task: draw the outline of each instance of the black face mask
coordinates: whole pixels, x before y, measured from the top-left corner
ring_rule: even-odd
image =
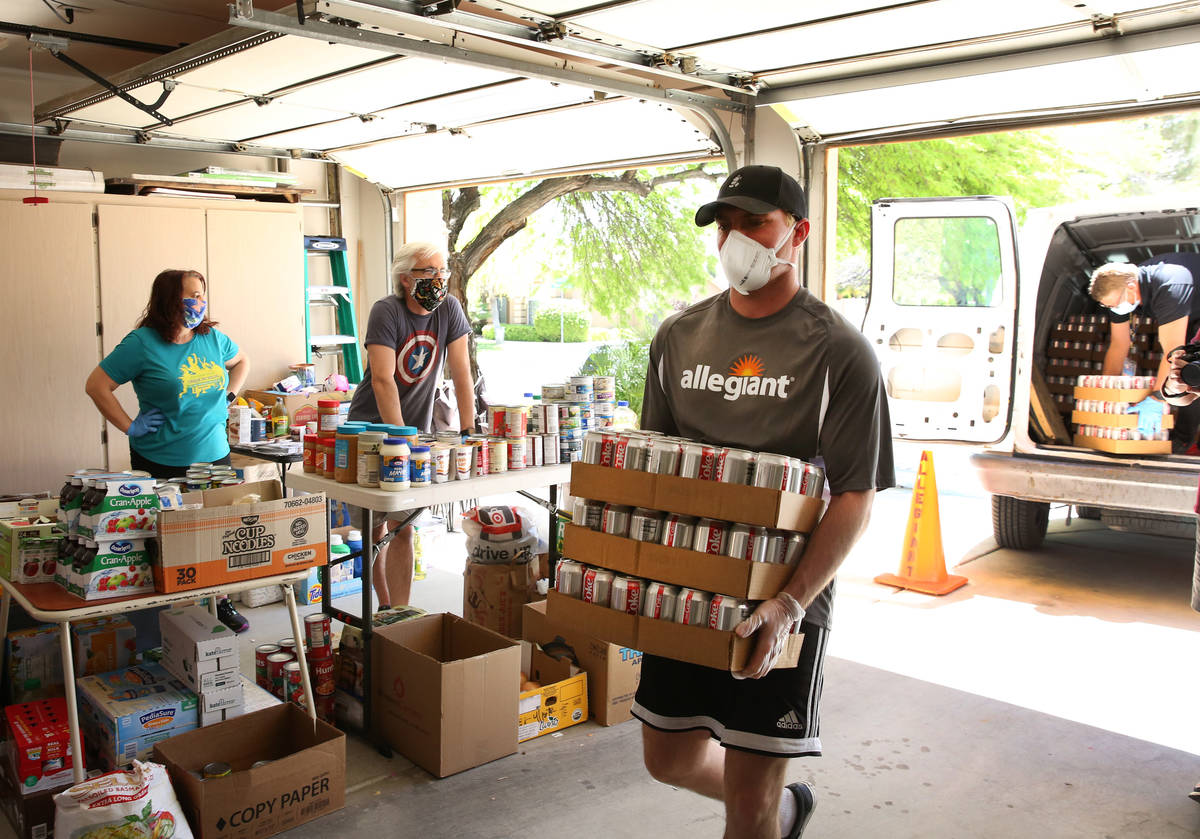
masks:
[[[434,311],[445,300],[447,293],[447,281],[440,277],[429,278],[425,277],[414,277],[411,292],[412,297],[417,303],[430,312]]]

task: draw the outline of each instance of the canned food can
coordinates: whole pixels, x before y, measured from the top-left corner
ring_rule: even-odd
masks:
[[[593,393],[595,402],[611,402],[615,401],[616,390],[615,377],[611,376],[593,376]]]
[[[696,522],[695,518],[678,514],[670,514],[665,518],[662,528],[662,534],[659,541],[663,546],[691,549],[694,541]]]
[[[583,451],[581,459],[584,463],[599,465],[612,465],[602,463],[602,452],[606,436],[595,430],[590,430],[584,434],[583,445]]]
[[[571,377],[567,385],[567,390],[566,397],[569,402],[578,403],[589,403],[593,401],[594,395],[594,381],[592,376],[577,376]]]
[[[785,488],[786,492],[797,493],[799,488],[800,476],[804,466],[804,462],[797,458],[789,458],[787,460],[788,464],[787,477]]]
[[[295,639],[290,637],[281,639],[276,642],[281,648],[281,652],[289,653],[295,657],[296,647],[296,643]]]
[[[723,521],[707,518],[701,518],[696,525],[692,549],[697,552],[720,556],[724,554],[726,537],[729,529],[729,524]]]
[[[331,639],[331,625],[329,616],[320,613],[305,615],[304,622],[304,628],[306,636],[306,645],[312,656],[319,658],[332,654]]]
[[[822,468],[814,464],[804,462],[801,469],[797,491],[803,495],[820,499],[823,493],[825,484],[825,474]]]
[[[284,675],[283,668],[286,663],[294,660],[295,656],[288,652],[280,652],[268,656],[267,660],[268,672],[268,677],[270,681],[270,690],[277,698],[284,699]]]
[[[716,464],[716,480],[721,482],[748,486],[752,484],[756,458],[755,453],[745,450],[729,448],[721,451]]]
[[[204,765],[202,769],[201,776],[205,780],[225,777],[231,774],[232,770],[229,764],[222,762],[211,762]]]
[[[473,477],[481,477],[489,474],[490,464],[490,454],[491,450],[486,438],[474,438],[468,441],[473,447],[475,462],[473,473]]]
[[[314,694],[320,696],[333,694],[336,689],[336,675],[333,655],[329,654],[324,656],[314,656],[308,660],[312,682],[312,689]]]
[[[709,618],[709,612],[711,597],[707,592],[685,587],[680,589],[675,616],[675,623],[699,626],[707,626]]]
[[[543,422],[542,433],[549,434],[557,434],[559,431],[559,411],[556,405],[548,404],[543,406]]]
[[[565,386],[561,384],[541,385],[541,392],[542,400],[546,402],[554,402],[564,400],[566,395]]]
[[[560,461],[560,444],[557,435],[548,433],[539,440],[543,450],[543,461],[544,465],[557,465]]]
[[[526,468],[527,449],[526,438],[522,436],[507,439],[507,462],[510,470],[520,470]]]
[[[510,406],[505,409],[504,416],[504,436],[510,438],[522,438],[527,435],[529,414],[527,406]]]
[[[539,403],[528,407],[528,415],[527,430],[529,434],[539,434],[544,433],[545,406]]]
[[[628,506],[611,504],[605,504],[602,511],[600,528],[602,532],[616,536],[627,537],[629,533],[632,508]]]
[[[502,436],[504,432],[505,424],[505,406],[497,405],[488,405],[488,422],[487,433],[491,435]]]
[[[784,565],[795,566],[800,560],[806,547],[807,541],[807,536],[797,533],[790,533],[787,537],[785,551]]]
[[[615,577],[612,583],[609,605],[612,609],[629,614],[636,615],[640,613],[642,595],[645,583],[638,578],[621,575]]]
[[[558,404],[558,413],[560,430],[566,428],[580,428],[581,414],[580,405],[575,403],[566,402]]]
[[[526,449],[527,465],[531,467],[540,467],[545,465],[544,452],[543,435],[537,434],[526,437]]]
[[[614,573],[604,568],[589,567],[583,573],[582,582],[581,599],[586,602],[604,606],[608,606],[611,595],[611,588],[614,577]]]
[[[784,564],[787,556],[787,541],[788,535],[786,532],[777,530],[768,530],[766,540],[765,561],[774,564]]]
[[[555,580],[555,589],[561,594],[575,598],[581,598],[582,582],[584,566],[576,561],[564,558],[560,559],[556,567]]]
[[[679,587],[654,581],[647,583],[642,598],[642,616],[653,619],[674,620],[677,610],[677,604],[679,596]]]
[[[284,664],[283,668],[285,683],[285,700],[296,704],[305,707],[305,703],[303,687],[303,679],[299,661],[294,660]]]
[[[639,507],[633,510],[630,518],[629,537],[637,541],[641,541],[657,543],[661,537],[663,522],[666,515],[659,511]]]
[[[679,441],[660,437],[651,439],[647,459],[647,471],[654,474],[675,475],[679,473],[682,446]]]
[[[714,594],[710,603],[708,623],[709,628],[722,631],[732,631],[747,615],[747,606],[744,600],[728,595]]]
[[[268,656],[281,652],[281,648],[275,644],[260,644],[255,649],[255,666],[256,684],[259,686],[269,690],[271,683],[268,671]]]
[[[503,439],[493,439],[488,441],[488,468],[489,474],[494,474],[507,472],[509,468],[508,457],[508,448],[507,441]]]
[[[757,458],[753,481],[753,486],[782,491],[788,486],[789,458],[781,455],[766,453],[760,453]]]

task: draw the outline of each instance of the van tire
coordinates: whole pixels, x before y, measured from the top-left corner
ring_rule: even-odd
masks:
[[[1104,510],[1101,521],[1111,529],[1179,539],[1195,539],[1197,534],[1195,516],[1177,516],[1121,510]]]
[[[1098,507],[1079,505],[1075,505],[1076,516],[1080,519],[1091,520],[1100,520],[1102,516],[1102,509]]]
[[[994,538],[1000,547],[1018,550],[1031,550],[1041,545],[1047,531],[1050,504],[1046,502],[1033,502],[1006,496],[992,495],[992,515]]]

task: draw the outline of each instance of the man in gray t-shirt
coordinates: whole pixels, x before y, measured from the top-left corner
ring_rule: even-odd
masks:
[[[786,587],[775,597],[764,601],[736,632],[758,638],[745,670],[735,674],[646,654],[633,712],[642,722],[645,766],[657,780],[726,801],[726,835],[799,837],[816,804],[810,784],[783,786],[788,758],[821,754],[818,708],[836,570],[865,527],[876,490],[894,486],[889,413],[878,364],[867,340],[848,322],[800,286],[795,263],[809,228],[800,184],[774,166],[746,166],[730,174],[715,200],[699,209],[695,219],[700,226],[717,221],[721,265],[732,288],[664,320],[651,344],[642,418],[642,427],[697,440],[824,463],[830,503]],[[797,668],[769,669],[785,639],[798,621],[806,638]]]

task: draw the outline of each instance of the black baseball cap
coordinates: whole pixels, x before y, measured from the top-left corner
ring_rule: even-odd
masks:
[[[695,223],[699,226],[706,226],[714,221],[716,211],[720,205],[729,205],[756,214],[764,214],[779,208],[799,219],[806,218],[806,203],[803,189],[797,181],[778,167],[763,165],[749,165],[737,169],[728,176],[721,186],[716,200],[700,207],[695,214]]]

